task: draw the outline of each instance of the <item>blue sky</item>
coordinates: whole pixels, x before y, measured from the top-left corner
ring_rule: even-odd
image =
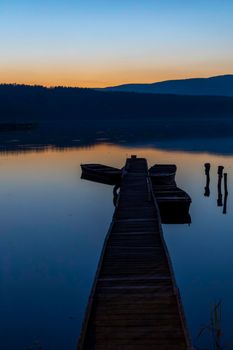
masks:
[[[111,85],[130,82],[147,82],[196,76],[204,76],[233,73],[233,1],[225,0],[182,1],[170,0],[157,1],[147,0],[142,1],[132,0],[119,1],[91,0],[80,1],[68,0],[39,0],[30,1],[26,0],[0,0],[0,35],[1,45],[0,68],[0,81],[49,85],[98,86]]]

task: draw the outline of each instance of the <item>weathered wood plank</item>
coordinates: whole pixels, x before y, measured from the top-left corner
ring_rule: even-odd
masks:
[[[148,181],[148,169],[146,160],[141,158],[132,158],[127,160],[120,190],[120,194],[110,229],[105,242],[88,306],[78,347],[79,350],[114,350],[140,350],[144,349],[177,350],[184,350],[191,349],[181,305],[165,243],[164,243],[158,208],[152,192],[152,187]],[[174,191],[171,196],[178,195],[179,191]],[[171,194],[167,192],[161,195],[167,197]]]

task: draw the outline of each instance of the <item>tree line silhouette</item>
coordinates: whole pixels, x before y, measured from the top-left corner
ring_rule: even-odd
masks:
[[[233,117],[233,97],[207,96],[189,96],[158,94],[143,94],[133,93],[98,91],[93,89],[62,87],[47,88],[40,86],[33,86],[10,84],[4,84],[0,86],[0,122],[19,121],[23,121],[27,122],[47,120],[77,120],[94,119],[92,120],[104,119],[108,120],[115,119],[156,119],[192,119]]]

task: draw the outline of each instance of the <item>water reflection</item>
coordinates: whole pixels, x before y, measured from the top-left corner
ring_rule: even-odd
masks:
[[[165,123],[163,118],[157,120],[149,119],[144,119],[142,124],[141,119],[135,119],[133,123],[131,119],[124,118],[124,123],[119,123],[119,119],[113,120],[97,120],[93,119],[90,123],[83,121],[65,123],[60,120],[55,121],[52,123],[41,123],[40,127],[30,132],[21,132],[1,133],[0,148],[1,152],[7,152],[10,150],[13,152],[29,152],[32,150],[42,151],[43,148],[54,148],[66,150],[68,148],[86,148],[98,146],[104,142],[106,144],[125,145],[131,147],[138,146],[160,148],[168,150],[188,150],[191,152],[208,152],[214,154],[233,154],[233,122],[232,118],[219,118],[207,119],[203,118],[200,126],[200,120],[191,118],[183,119],[167,119]],[[208,136],[205,134],[208,128]]]
[[[227,173],[224,173],[224,199],[223,210],[223,214],[226,214],[227,212],[227,203],[228,193],[227,178]]]
[[[225,193],[224,196],[224,201],[223,210],[223,214],[227,214],[227,201],[228,193]]]
[[[9,153],[0,154],[0,204],[1,208],[0,257],[0,331],[1,347],[5,350],[26,349],[38,339],[43,349],[52,350],[75,349],[88,298],[106,233],[109,227],[114,208],[112,204],[113,188],[109,186],[81,180],[80,164],[84,162],[95,163],[101,161],[119,168],[123,165],[127,156],[134,153],[148,159],[149,167],[155,163],[177,163],[176,183],[192,197],[191,213],[192,217],[192,225],[163,225],[164,234],[173,265],[176,280],[180,290],[190,331],[194,339],[202,325],[208,323],[210,306],[213,301],[220,299],[224,301],[223,316],[224,320],[223,329],[227,338],[232,337],[233,307],[232,299],[233,289],[233,256],[232,251],[233,241],[232,228],[233,222],[231,210],[233,199],[230,189],[233,184],[233,157],[215,154],[168,151],[146,146],[117,146],[100,144],[89,148],[68,149],[64,151],[49,149],[43,152]],[[214,200],[208,200],[203,195],[203,165],[208,160],[211,164],[211,171],[221,164],[228,173],[226,184],[229,188],[229,195],[223,187],[223,208],[229,215],[220,215],[219,209],[216,205],[217,191],[217,179],[211,179],[211,185],[215,180],[216,185],[211,187],[211,195]]]

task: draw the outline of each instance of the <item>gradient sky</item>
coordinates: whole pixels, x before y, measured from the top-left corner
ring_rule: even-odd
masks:
[[[150,82],[188,77],[206,76],[233,73],[233,0],[227,0],[79,0],[0,0],[0,83],[16,83],[39,84],[50,86],[57,85],[86,86],[99,86],[114,85],[131,82]]]

